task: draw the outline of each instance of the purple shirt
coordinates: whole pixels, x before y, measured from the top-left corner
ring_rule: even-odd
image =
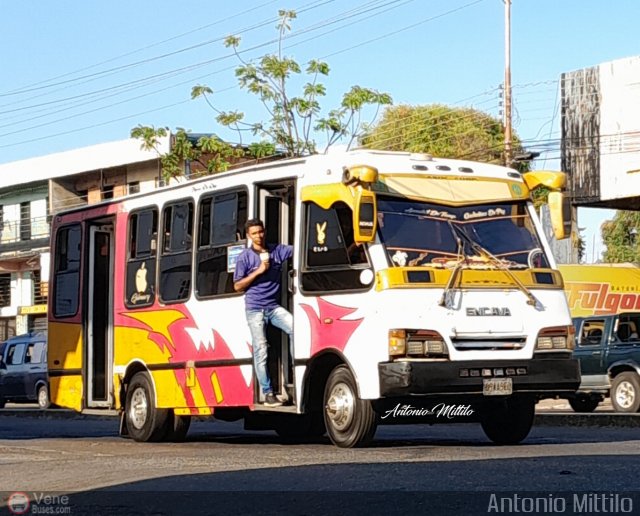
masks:
[[[245,300],[246,308],[250,310],[271,309],[280,306],[281,271],[283,262],[292,257],[293,247],[288,245],[274,244],[266,246],[270,256],[269,269],[254,280],[245,291]],[[254,250],[252,246],[241,253],[237,260],[234,275],[234,283],[246,277],[260,266],[261,261],[258,252]]]

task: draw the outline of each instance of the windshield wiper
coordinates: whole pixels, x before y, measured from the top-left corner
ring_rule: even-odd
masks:
[[[454,238],[457,243],[457,261],[450,276],[449,280],[443,291],[442,295],[439,301],[439,306],[447,306],[447,299],[454,288],[463,265],[467,263],[466,253],[464,251],[464,244],[455,231],[452,231]],[[451,225],[450,220],[449,223]]]
[[[448,224],[460,248],[460,236],[468,243],[472,250],[482,257],[486,258],[500,270],[509,276],[516,285],[525,295],[528,299],[527,304],[536,306],[540,303],[531,292],[502,261],[468,235],[464,229],[448,220]],[[464,253],[464,245],[462,249]]]

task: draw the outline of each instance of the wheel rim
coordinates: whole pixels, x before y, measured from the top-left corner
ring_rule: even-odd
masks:
[[[622,381],[618,386],[616,390],[616,401],[619,406],[625,409],[627,409],[631,407],[635,401],[636,394],[634,386],[628,381]]]
[[[46,407],[48,399],[47,393],[46,389],[42,388],[38,390],[38,402],[40,407]]]
[[[148,411],[148,402],[145,390],[141,388],[136,388],[132,395],[129,410],[129,419],[136,429],[142,429],[146,423]]]
[[[346,430],[353,419],[355,407],[355,397],[353,391],[347,384],[341,382],[332,387],[327,401],[325,409],[329,420],[334,428],[340,431]]]

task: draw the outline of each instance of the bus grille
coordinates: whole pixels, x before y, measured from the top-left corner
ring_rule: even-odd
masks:
[[[515,350],[522,349],[526,343],[526,338],[500,337],[498,338],[467,339],[452,338],[452,343],[455,349],[464,351],[479,350],[506,350],[511,349]]]

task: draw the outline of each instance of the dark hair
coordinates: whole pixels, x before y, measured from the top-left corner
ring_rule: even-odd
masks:
[[[245,232],[249,232],[248,231],[251,227],[255,227],[258,226],[264,229],[264,223],[259,219],[255,218],[253,219],[249,219],[245,224]]]

